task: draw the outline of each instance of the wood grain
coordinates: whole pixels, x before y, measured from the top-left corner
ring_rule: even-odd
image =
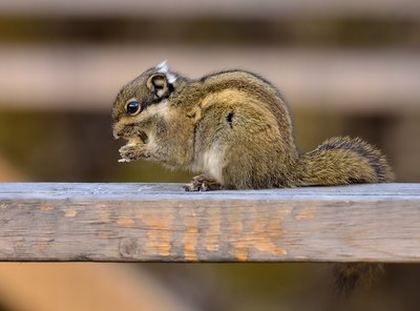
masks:
[[[203,193],[185,193],[179,184],[147,184],[125,183],[111,184],[27,183],[0,183],[0,261],[105,261],[212,262],[319,261],[346,262],[360,261],[379,262],[420,262],[420,184],[381,184],[334,187],[262,190],[256,191],[223,191]]]

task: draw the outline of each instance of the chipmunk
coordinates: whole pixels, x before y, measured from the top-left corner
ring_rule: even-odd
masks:
[[[118,94],[112,109],[114,137],[128,140],[127,144],[120,148],[121,162],[143,159],[160,162],[167,167],[201,173],[183,188],[187,191],[205,191],[223,189],[251,189],[353,184],[358,183],[378,183],[393,181],[393,173],[384,155],[377,149],[358,138],[338,137],[328,139],[314,150],[306,153],[298,153],[294,140],[292,123],[286,102],[275,86],[256,74],[241,70],[230,70],[208,75],[196,80],[187,78],[171,70],[165,62],[146,71],[124,86]],[[337,280],[340,288],[347,289],[355,286],[360,282],[359,271],[370,272],[374,266],[366,264],[337,265]]]

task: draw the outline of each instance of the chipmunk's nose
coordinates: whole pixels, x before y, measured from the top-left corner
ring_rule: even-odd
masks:
[[[114,125],[113,132],[113,136],[115,139],[119,139],[121,137],[120,130],[116,127]]]

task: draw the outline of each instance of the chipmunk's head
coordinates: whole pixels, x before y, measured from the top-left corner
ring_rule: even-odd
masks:
[[[168,104],[170,96],[175,90],[181,81],[181,77],[169,69],[166,61],[146,71],[123,87],[118,94],[113,106],[112,114],[113,120],[113,133],[115,138],[120,138],[130,139],[134,137],[138,137],[145,142],[147,135],[142,128],[154,118],[161,117],[168,113]]]

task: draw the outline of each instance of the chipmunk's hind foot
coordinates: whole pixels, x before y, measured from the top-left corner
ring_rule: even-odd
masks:
[[[222,189],[222,185],[213,179],[205,175],[198,175],[193,178],[191,182],[183,186],[183,189],[188,192],[207,191],[220,190]]]

